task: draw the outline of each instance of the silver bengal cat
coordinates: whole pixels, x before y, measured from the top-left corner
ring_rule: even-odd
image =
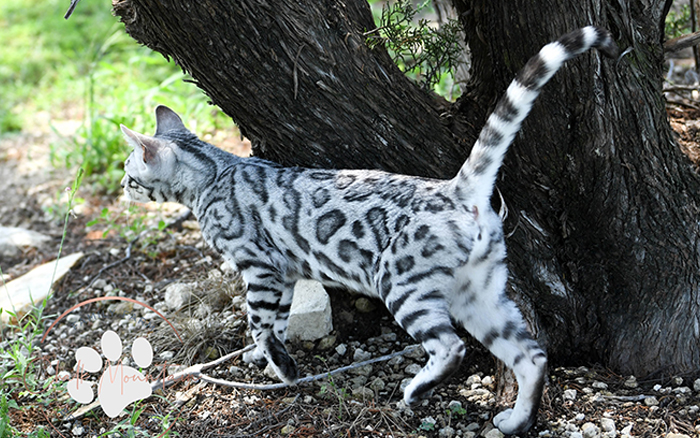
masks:
[[[503,157],[542,88],[565,61],[594,47],[610,57],[618,50],[608,31],[586,26],[547,45],[524,66],[495,107],[464,165],[452,180],[438,180],[393,174],[372,170],[332,170],[287,168],[256,158],[239,158],[204,142],[186,128],[177,114],[163,105],[156,108],[156,136],[146,136],[121,127],[133,150],[126,162],[122,186],[128,199],[139,202],[180,202],[190,208],[197,217],[205,240],[241,273],[247,285],[248,323],[257,348],[245,357],[245,361],[271,365],[279,377],[292,385],[297,379],[297,367],[284,345],[294,283],[300,279],[314,279],[328,285],[341,286],[381,299],[396,320],[429,354],[428,362],[404,390],[404,401],[410,405],[430,395],[433,389],[457,370],[466,350],[453,325],[457,322],[515,372],[520,390],[514,407],[496,415],[493,423],[506,435],[527,431],[535,421],[545,379],[546,354],[530,334],[516,305],[506,294],[506,251],[501,221],[489,203]]]

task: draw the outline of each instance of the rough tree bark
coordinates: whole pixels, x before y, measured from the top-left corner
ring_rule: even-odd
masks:
[[[668,374],[700,368],[700,243],[698,239],[700,179],[675,143],[666,116],[661,89],[663,0],[557,2],[549,0],[455,0],[472,52],[471,84],[455,105],[421,91],[400,73],[383,50],[368,50],[363,33],[375,27],[365,0],[286,2],[275,0],[202,0],[196,3],[173,0],[115,0],[114,9],[133,38],[177,61],[224,112],[231,116],[252,141],[254,154],[288,165],[347,168],[376,168],[416,175],[445,178],[455,175],[487,114],[516,71],[546,42],[576,27],[593,23],[611,29],[621,46],[634,49],[617,63],[592,54],[571,63],[548,84],[507,158],[498,184],[511,214],[506,223],[513,288],[547,346],[552,363],[599,360],[622,372],[641,376],[660,371]]]

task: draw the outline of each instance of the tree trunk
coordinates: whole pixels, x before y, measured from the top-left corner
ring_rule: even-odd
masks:
[[[377,168],[420,176],[452,177],[461,165],[490,108],[524,62],[544,44],[567,31],[592,23],[612,30],[620,45],[634,48],[618,63],[589,54],[568,65],[548,84],[507,157],[498,185],[511,212],[506,224],[513,289],[547,347],[552,363],[598,360],[622,372],[642,376],[656,371],[677,372],[698,369],[700,362],[698,199],[700,180],[674,142],[666,116],[661,90],[663,2],[659,1],[582,2],[455,0],[473,54],[470,89],[453,105],[420,90],[401,74],[382,49],[368,50],[363,33],[375,27],[365,0],[290,2],[259,0],[182,2],[175,0],[122,0],[113,5],[133,38],[176,60],[223,111],[231,116],[253,143],[254,154],[287,165],[346,168]]]

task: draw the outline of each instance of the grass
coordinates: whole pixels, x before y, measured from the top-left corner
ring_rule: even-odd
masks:
[[[153,108],[160,103],[170,106],[181,114],[191,128],[200,133],[206,133],[231,125],[230,119],[208,103],[207,97],[195,86],[184,81],[187,77],[174,63],[166,61],[161,55],[139,45],[125,33],[123,26],[111,14],[109,5],[101,2],[81,2],[69,21],[62,18],[69,3],[62,0],[21,0],[12,2],[0,2],[0,39],[4,44],[0,57],[0,137],[13,133],[34,131],[38,114],[47,115],[51,123],[63,120],[80,120],[78,131],[62,137],[52,145],[51,158],[54,166],[74,170],[79,167],[85,168],[86,183],[102,192],[116,192],[122,173],[122,164],[128,152],[118,127],[123,123],[138,131],[150,132],[154,129]]]

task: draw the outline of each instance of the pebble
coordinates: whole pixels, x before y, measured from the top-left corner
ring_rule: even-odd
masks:
[[[656,397],[652,396],[651,396],[644,398],[644,404],[647,406],[658,406],[659,403]]]
[[[603,432],[615,432],[616,430],[616,425],[614,421],[614,420],[607,418],[602,418],[600,421],[600,426]]]
[[[375,378],[370,384],[370,388],[378,392],[384,390],[386,387],[386,383],[380,378]]]
[[[353,360],[356,362],[361,362],[369,359],[373,356],[370,352],[366,352],[360,348],[356,348],[353,355]]]
[[[75,436],[81,436],[84,434],[85,430],[81,423],[78,423],[72,428],[71,433]]]
[[[355,308],[359,311],[363,313],[369,313],[375,310],[376,309],[376,305],[370,300],[369,299],[364,297],[359,297],[355,302]]]
[[[422,367],[418,364],[413,363],[405,367],[404,372],[407,374],[413,375],[417,375],[420,371]]]
[[[481,383],[481,377],[478,375],[472,375],[467,378],[467,379],[465,383],[467,387],[474,387],[474,385],[480,385]]]
[[[568,389],[564,391],[563,398],[566,401],[572,401],[576,400],[577,396],[577,391],[574,389]]]
[[[503,438],[505,435],[499,430],[495,428],[487,432],[484,436],[484,438]]]
[[[700,378],[698,379],[696,379],[693,386],[694,390],[700,392]]]
[[[332,348],[335,343],[337,339],[335,335],[330,335],[321,339],[318,344],[317,348],[321,350],[326,350]]]
[[[591,386],[596,389],[607,389],[608,387],[608,385],[606,383],[598,381],[594,381],[592,385]]]
[[[625,387],[632,388],[637,388],[638,386],[637,380],[635,376],[630,376],[625,380],[624,385]]]
[[[600,429],[594,424],[590,422],[586,423],[584,423],[581,428],[582,434],[584,438],[595,438],[600,436]]]
[[[445,427],[440,429],[438,433],[439,437],[452,438],[455,434],[455,430],[451,426],[447,426]]]
[[[335,350],[339,356],[344,356],[347,351],[347,345],[345,344],[341,344],[337,346],[336,346]]]

